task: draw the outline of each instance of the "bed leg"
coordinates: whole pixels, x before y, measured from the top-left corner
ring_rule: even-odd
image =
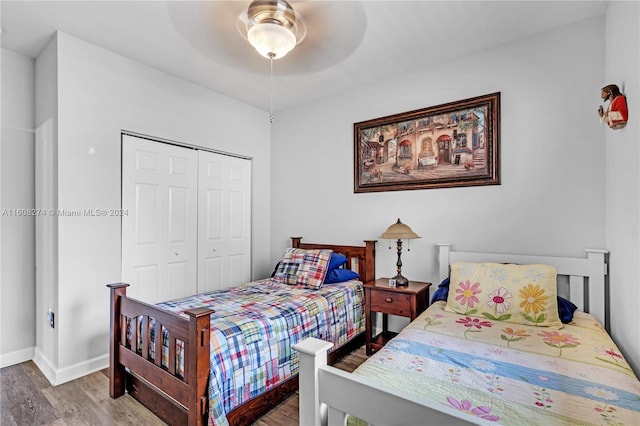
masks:
[[[207,308],[196,308],[185,312],[189,317],[189,337],[188,354],[186,358],[187,362],[185,373],[185,379],[190,384],[189,390],[188,425],[199,426],[207,424],[208,405],[207,390],[210,368],[210,315],[215,311]]]
[[[119,346],[122,333],[122,326],[120,304],[120,297],[126,297],[126,288],[130,285],[125,283],[117,283],[107,285],[110,289],[110,298],[111,302],[110,313],[110,339],[109,362],[109,393],[111,398],[117,398],[125,393],[125,370],[119,361]]]
[[[299,424],[304,425],[313,425],[318,426],[327,424],[326,406],[321,406],[319,399],[318,368],[327,365],[327,351],[333,347],[333,344],[316,338],[308,338],[292,346],[293,349],[299,352]]]

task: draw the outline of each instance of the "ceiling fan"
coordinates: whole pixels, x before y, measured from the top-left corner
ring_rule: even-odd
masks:
[[[238,32],[248,40],[251,45],[263,56],[270,59],[279,59],[283,57],[305,38],[306,32],[306,25],[301,15],[295,12],[292,6],[285,0],[253,0],[245,12],[241,13],[237,21]]]
[[[277,66],[279,75],[298,75],[320,71],[339,63],[351,55],[361,43],[365,33],[367,20],[363,1],[322,1],[248,0],[241,1],[168,2],[168,14],[176,30],[190,45],[214,61],[242,71],[263,74],[265,70],[264,58],[256,54],[252,45],[247,42],[250,30],[257,39],[265,33],[283,33],[288,31],[295,36],[295,45],[289,35],[285,35],[292,50],[284,56],[281,52]]]

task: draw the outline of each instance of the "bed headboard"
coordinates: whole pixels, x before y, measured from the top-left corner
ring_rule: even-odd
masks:
[[[527,264],[547,264],[555,267],[559,278],[564,276],[568,277],[569,291],[568,297],[579,309],[592,315],[602,323],[607,331],[609,331],[608,296],[607,292],[608,282],[607,278],[608,270],[608,251],[600,249],[585,249],[586,257],[582,258],[577,258],[531,255],[505,254],[454,251],[449,243],[438,243],[439,275],[440,281],[449,276],[449,264],[458,261]]]
[[[360,280],[364,283],[375,279],[375,247],[377,240],[364,240],[365,246],[360,246],[338,245],[330,244],[302,243],[302,237],[291,237],[292,243],[292,248],[309,249],[328,249],[347,256],[347,268],[355,271],[360,274]]]

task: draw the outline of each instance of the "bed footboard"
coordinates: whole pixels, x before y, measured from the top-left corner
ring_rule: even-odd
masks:
[[[292,347],[299,352],[300,379],[299,398],[299,423],[303,425],[343,425],[348,414],[375,425],[454,425],[491,424],[482,419],[427,400],[421,400],[409,394],[394,390],[383,390],[366,378],[331,367],[326,364],[327,352],[333,345],[329,342],[314,338],[308,338]]]
[[[189,320],[151,305],[126,297],[127,283],[108,284],[111,291],[111,315],[109,393],[112,398],[117,398],[127,391],[165,421],[170,424],[202,425],[207,423],[208,402],[207,395],[210,356],[210,319],[211,309],[199,308],[185,312]],[[167,338],[166,346],[167,354],[163,357],[163,338],[166,334]],[[127,335],[129,326],[132,330],[131,335]],[[183,357],[182,362],[179,355],[182,351]]]

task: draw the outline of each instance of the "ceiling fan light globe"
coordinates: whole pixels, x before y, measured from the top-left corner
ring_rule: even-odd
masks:
[[[296,46],[296,37],[290,30],[280,25],[273,23],[260,23],[253,26],[248,30],[247,37],[251,45],[263,56],[267,58],[273,57],[275,59],[282,58]]]

